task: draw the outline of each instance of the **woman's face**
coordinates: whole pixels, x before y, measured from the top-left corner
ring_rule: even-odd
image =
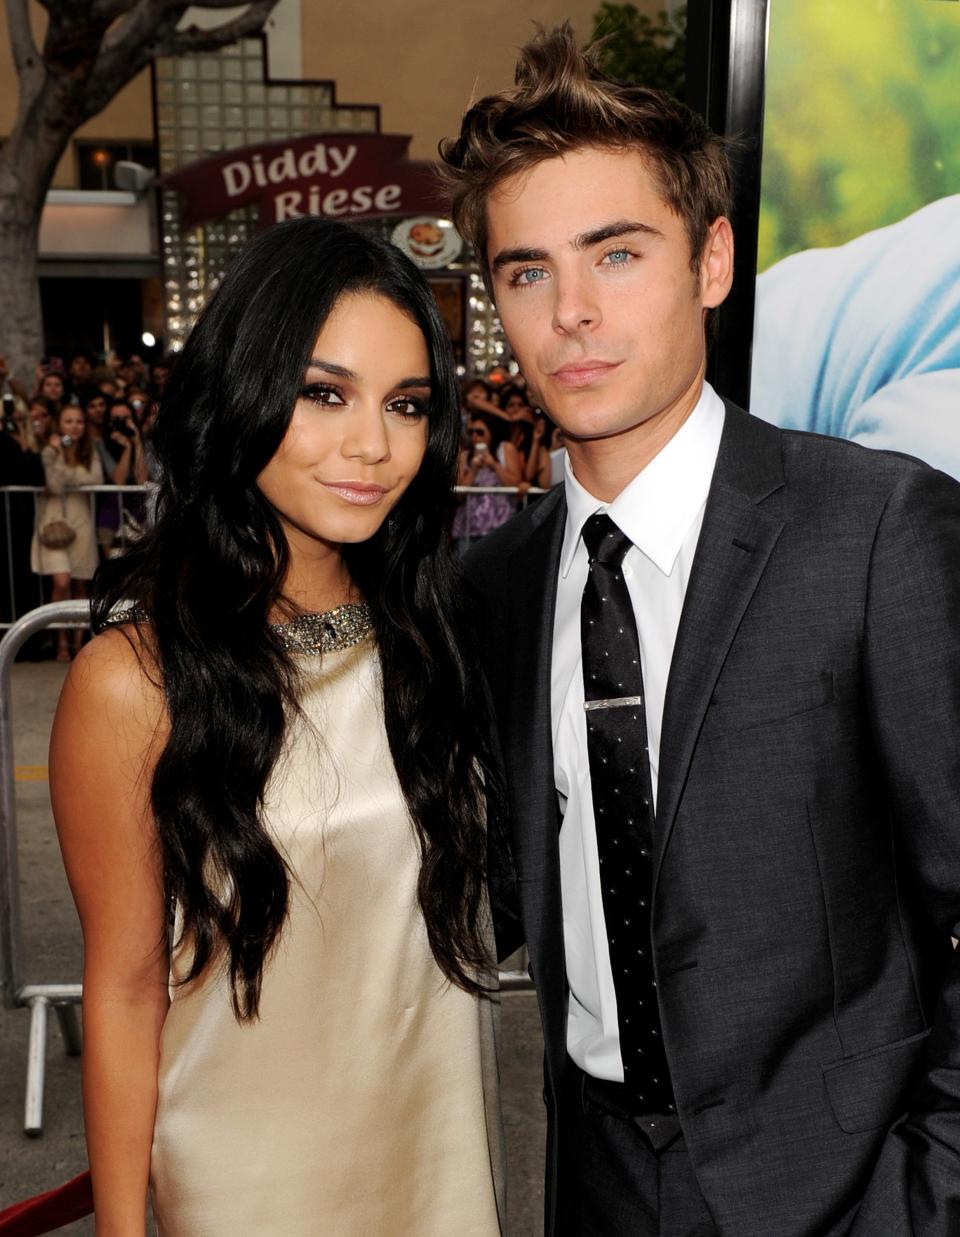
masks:
[[[72,437],[75,441],[83,435],[85,425],[84,414],[79,407],[67,406],[61,413],[58,419],[57,428],[60,435]]]
[[[40,394],[44,398],[56,401],[62,400],[64,393],[64,385],[62,380],[57,374],[48,374],[43,379],[41,383]]]
[[[471,446],[475,449],[478,444],[483,443],[489,449],[491,445],[492,439],[490,428],[483,421],[471,421],[468,425],[468,432],[471,442]]]
[[[51,432],[52,420],[49,409],[42,405],[34,404],[30,406],[28,417],[30,427],[35,437],[44,438]]]
[[[278,515],[292,547],[312,541],[336,545],[361,542],[372,536],[400,499],[420,468],[428,440],[427,411],[430,399],[430,361],[426,340],[418,325],[388,299],[376,293],[351,293],[340,298],[317,338],[288,430],[277,452],[258,477],[258,486]]]

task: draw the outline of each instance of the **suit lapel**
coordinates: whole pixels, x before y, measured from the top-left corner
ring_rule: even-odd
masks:
[[[676,639],[666,696],[660,746],[656,828],[658,848],[657,877],[663,860],[706,709],[731,644],[782,529],[783,521],[761,511],[758,504],[784,484],[779,432],[728,403],[722,440]]]

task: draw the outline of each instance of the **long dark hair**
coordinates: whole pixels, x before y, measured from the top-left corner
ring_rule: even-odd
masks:
[[[100,631],[129,602],[150,616],[142,635],[160,671],[171,731],[153,776],[152,799],[167,895],[181,908],[184,936],[194,944],[190,980],[225,949],[238,1020],[256,1015],[265,960],[283,925],[288,903],[289,874],[260,817],[264,789],[282,748],[286,720],[297,699],[297,670],[267,622],[281,595],[289,555],[278,518],[255,483],[287,430],[317,335],[341,295],[357,291],[381,294],[410,315],[423,330],[430,356],[432,386],[427,447],[421,468],[389,519],[369,541],[342,549],[350,575],[372,610],[382,671],[385,720],[390,749],[420,846],[419,900],[433,954],[447,978],[468,991],[481,991],[487,959],[482,940],[485,787],[492,779],[484,704],[463,655],[457,583],[445,529],[459,443],[458,391],[449,345],[430,290],[416,269],[397,248],[340,223],[305,217],[268,229],[242,251],[202,313],[164,389],[153,438],[161,472],[155,526],[123,556],[104,565],[95,580],[94,627]]]

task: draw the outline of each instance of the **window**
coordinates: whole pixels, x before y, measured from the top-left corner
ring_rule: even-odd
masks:
[[[141,140],[122,141],[110,140],[99,142],[88,140],[79,140],[74,143],[76,151],[78,185],[81,190],[115,190],[114,167],[118,161],[133,161],[155,170],[157,166],[157,153],[154,143]]]

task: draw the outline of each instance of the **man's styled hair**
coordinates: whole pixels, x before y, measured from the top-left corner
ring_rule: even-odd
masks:
[[[457,229],[476,249],[483,268],[487,272],[485,204],[488,194],[502,181],[547,160],[587,146],[637,150],[643,154],[667,204],[684,223],[691,247],[691,265],[696,271],[709,228],[718,217],[730,215],[733,184],[725,145],[690,108],[662,91],[612,81],[599,70],[592,48],[580,49],[569,21],[551,31],[540,30],[521,50],[513,88],[481,99],[464,116],[459,137],[440,142],[441,173],[452,194],[452,216]]]

